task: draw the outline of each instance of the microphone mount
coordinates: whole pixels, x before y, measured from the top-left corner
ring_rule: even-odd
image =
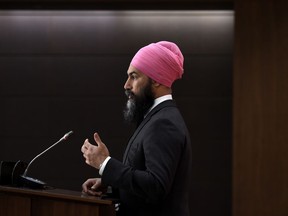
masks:
[[[31,187],[32,188],[43,189],[46,185],[46,183],[40,180],[30,177],[27,176],[27,173],[31,164],[38,158],[55,146],[61,142],[67,140],[72,133],[73,135],[73,131],[70,131],[67,133],[60,139],[55,143],[43,151],[32,159],[27,166],[27,167],[24,172],[24,174],[20,176],[25,186]]]

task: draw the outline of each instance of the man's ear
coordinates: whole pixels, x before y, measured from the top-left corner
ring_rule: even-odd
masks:
[[[160,84],[154,80],[152,80],[152,85],[157,88],[158,87],[161,85],[162,84]]]

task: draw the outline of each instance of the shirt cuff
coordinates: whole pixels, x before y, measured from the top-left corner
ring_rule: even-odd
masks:
[[[103,162],[100,166],[99,173],[102,177],[102,175],[106,165],[111,158],[109,155]]]

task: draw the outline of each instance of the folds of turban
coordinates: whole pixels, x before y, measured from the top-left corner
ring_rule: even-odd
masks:
[[[184,58],[178,46],[174,43],[167,41],[161,41],[156,43],[152,43],[140,49],[135,55],[132,60],[130,64],[137,69],[155,81],[159,83],[168,87],[171,87],[174,81],[181,78],[183,73],[183,68]]]

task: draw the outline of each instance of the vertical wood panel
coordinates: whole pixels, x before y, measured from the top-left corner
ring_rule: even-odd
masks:
[[[0,215],[3,216],[20,216],[18,215],[25,216],[30,216],[31,214],[30,203],[30,199],[26,197],[25,197],[10,195],[5,194],[5,195],[0,193]],[[17,206],[17,208],[14,207]]]
[[[100,207],[99,206],[95,204],[91,204],[74,202],[70,202],[66,200],[62,201],[54,199],[39,198],[35,198],[33,201],[32,210],[31,208],[32,215],[51,216],[51,215],[56,216],[65,216],[63,215],[72,216],[99,216]]]
[[[234,151],[233,190],[233,216],[278,216],[288,215],[287,201],[288,197],[288,123],[288,63],[287,59],[288,47],[288,30],[287,1],[259,0],[249,1],[235,0],[235,44],[234,79],[234,121],[233,126],[234,130],[233,147]]]

